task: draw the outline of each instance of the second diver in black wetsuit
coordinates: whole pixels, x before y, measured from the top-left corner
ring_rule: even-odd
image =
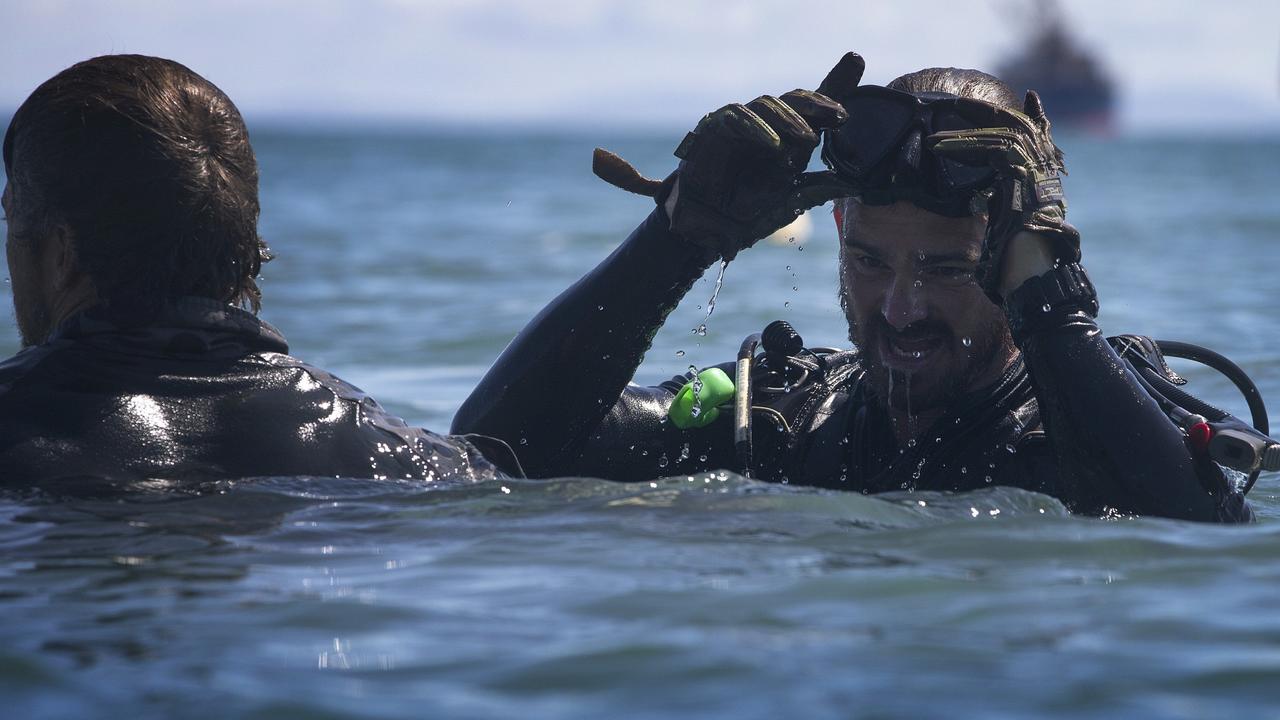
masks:
[[[591,475],[627,481],[730,467],[773,481],[873,492],[911,489],[957,491],[1007,484],[1053,495],[1079,513],[1124,512],[1200,520],[1245,521],[1253,515],[1234,484],[1169,417],[1126,359],[1176,381],[1153,342],[1135,336],[1105,340],[1095,322],[1097,298],[1080,264],[1079,235],[1066,221],[1061,184],[1062,158],[1034,92],[1021,103],[1000,80],[975,70],[931,69],[901,77],[886,87],[859,87],[863,60],[850,52],[815,92],[797,91],[720,109],[704,118],[677,150],[680,166],[661,186],[613,167],[614,183],[657,196],[659,206],[612,255],[543,310],[509,346],[456,416],[453,431],[483,433],[507,440],[531,476]],[[841,295],[855,351],[768,353],[757,371],[749,467],[739,467],[731,412],[669,420],[669,409],[692,375],[651,388],[628,384],[657,328],[705,269],[786,224],[801,210],[834,199],[839,228]],[[803,172],[824,131],[826,173]]]
[[[230,98],[210,82],[177,62],[139,55],[107,55],[75,64],[39,86],[17,111],[4,136],[6,252],[23,351],[0,363],[0,489],[40,486],[57,494],[196,486],[201,482],[251,476],[307,476],[478,481],[520,471],[503,443],[484,438],[447,437],[407,425],[357,388],[289,354],[283,335],[256,316],[260,296],[256,280],[268,253],[258,234],[258,167],[244,122]]]

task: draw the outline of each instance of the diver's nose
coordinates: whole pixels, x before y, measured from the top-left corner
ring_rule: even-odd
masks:
[[[923,282],[915,277],[894,275],[894,279],[887,289],[882,306],[882,313],[888,323],[896,330],[902,330],[913,323],[923,320],[927,314],[927,309]]]

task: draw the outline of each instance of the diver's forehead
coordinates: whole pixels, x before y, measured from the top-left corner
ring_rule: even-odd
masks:
[[[908,203],[898,203],[887,206],[870,206],[850,202],[847,242],[888,254],[898,252],[922,253],[927,255],[956,254],[972,255],[975,260],[980,252],[986,228],[985,220],[980,216],[955,218],[935,214]]]

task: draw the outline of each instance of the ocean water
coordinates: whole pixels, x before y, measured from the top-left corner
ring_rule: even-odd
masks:
[[[1243,528],[1149,519],[1104,520],[1070,516],[1051,498],[1002,488],[960,495],[905,494],[876,497],[766,485],[715,471],[626,486],[589,478],[452,485],[296,478],[244,479],[180,491],[159,487],[129,495],[63,500],[12,492],[0,496],[0,692],[6,717],[531,717],[1227,717],[1274,714],[1280,695],[1280,620],[1272,617],[1280,575],[1278,478],[1264,474],[1250,497],[1261,521]],[[269,126],[253,133],[262,170],[263,232],[279,257],[265,268],[263,317],[283,330],[298,355],[353,382],[414,423],[442,431],[489,363],[538,308],[607,254],[651,208],[651,201],[611,188],[589,174],[591,148],[604,144],[655,177],[669,172],[680,133],[497,134],[486,132],[297,131]],[[1232,357],[1250,373],[1274,407],[1280,400],[1280,202],[1280,139],[1067,138],[1069,216],[1084,234],[1084,258],[1103,298],[1102,329],[1201,343]],[[761,243],[729,266],[705,336],[690,332],[706,317],[713,279],[699,282],[657,337],[637,378],[652,383],[686,368],[730,359],[742,337],[776,318],[787,318],[812,345],[842,345],[846,331],[835,297],[835,237],[827,209],[811,211],[811,233]],[[1246,416],[1244,403],[1225,378],[1180,362],[1194,394]],[[0,351],[18,347],[11,323],[0,329]]]

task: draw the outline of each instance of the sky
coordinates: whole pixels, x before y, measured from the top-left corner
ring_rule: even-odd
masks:
[[[867,82],[879,83],[927,65],[991,68],[1018,43],[1030,0],[889,0],[863,1],[719,0],[236,0],[171,2],[158,0],[0,0],[0,110],[14,108],[43,80],[78,60],[105,53],[126,52],[166,56],[184,63],[224,89],[250,119],[546,126],[685,127],[722,104],[816,85],[845,50],[857,50],[867,59]],[[1060,6],[1082,43],[1097,53],[1118,81],[1122,131],[1280,132],[1280,0],[1065,0]]]

